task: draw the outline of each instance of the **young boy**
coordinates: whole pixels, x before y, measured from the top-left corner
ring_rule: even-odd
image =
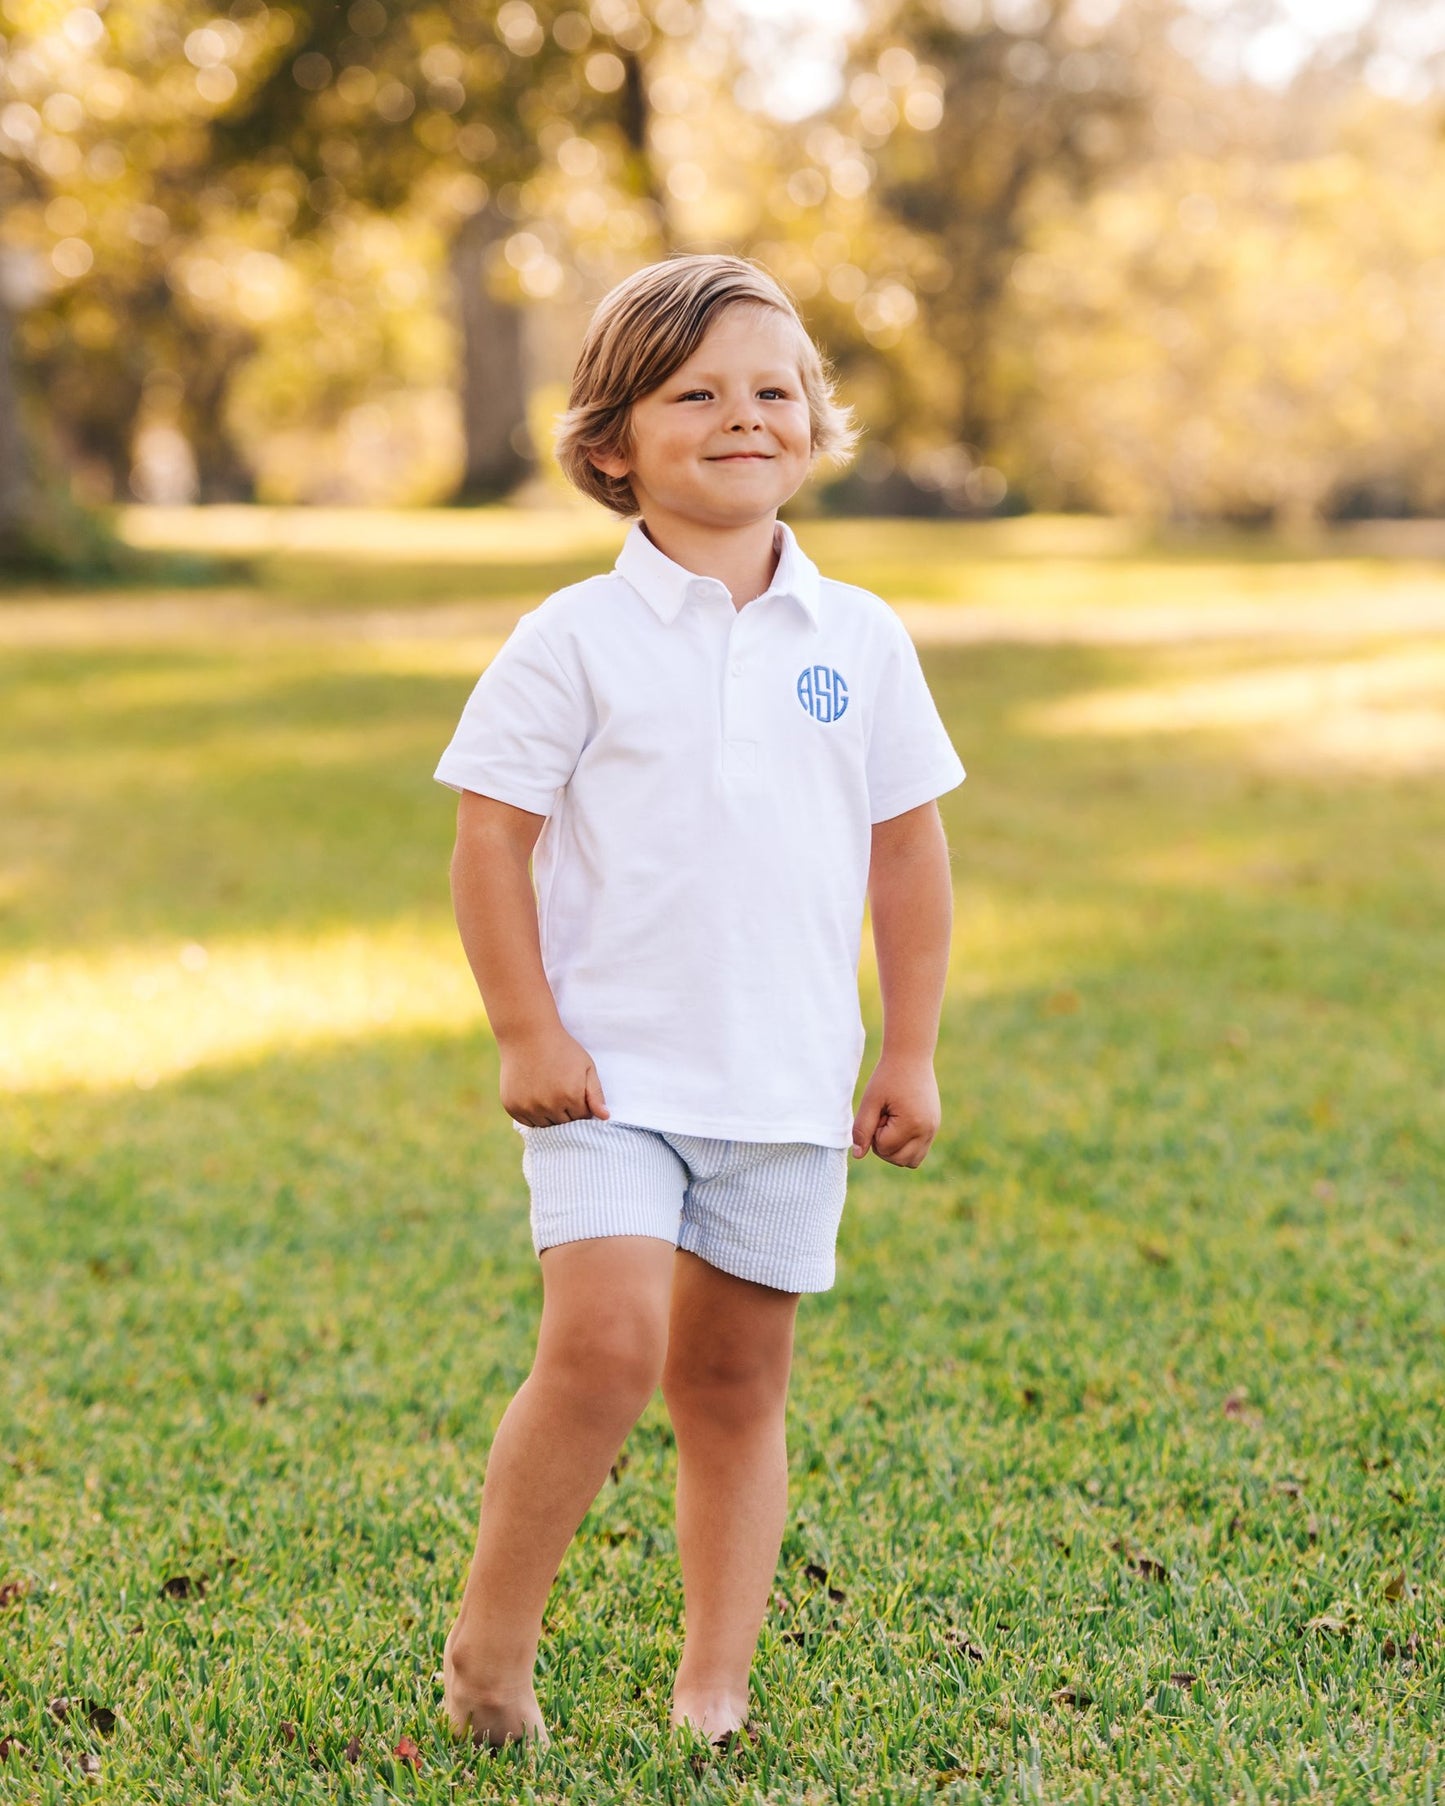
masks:
[[[789,296],[746,260],[711,255],[673,258],[626,279],[597,308],[578,365],[558,452],[572,481],[633,524],[613,571],[557,592],[523,619],[478,682],[435,776],[461,793],[452,883],[458,927],[501,1053],[500,1101],[520,1131],[544,1296],[535,1364],[499,1423],[488,1459],[475,1555],[444,1653],[445,1705],[454,1730],[489,1744],[546,1734],[532,1682],[543,1611],[564,1552],[659,1381],[678,1441],[677,1528],[687,1630],[670,1715],[720,1742],[746,1722],[750,1665],[773,1582],[787,1511],[785,1405],[798,1296],[830,1288],[850,1153],[918,1167],[941,1121],[933,1062],[952,926],[949,858],[935,799],[964,778],[901,622],[875,595],[820,576],[776,514],[818,461],[847,452],[853,432]],[[864,1044],[856,975],[865,896],[871,900],[884,1012],[883,1050],[855,1115],[850,1104]]]

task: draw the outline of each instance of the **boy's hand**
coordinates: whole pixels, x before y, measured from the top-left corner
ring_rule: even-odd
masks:
[[[888,1163],[916,1169],[923,1162],[941,1123],[941,1101],[931,1058],[892,1062],[881,1058],[869,1080],[854,1121],[852,1157],[863,1158],[870,1148]]]
[[[587,1051],[560,1027],[533,1035],[509,1038],[501,1047],[500,1099],[507,1114],[525,1126],[540,1127],[571,1120],[609,1117],[598,1075]]]

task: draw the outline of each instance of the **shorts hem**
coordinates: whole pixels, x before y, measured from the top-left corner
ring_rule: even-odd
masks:
[[[745,1254],[705,1246],[700,1237],[687,1235],[688,1225],[684,1223],[677,1246],[729,1275],[787,1293],[816,1293],[830,1290],[835,1282],[836,1274],[834,1269],[815,1266],[780,1277],[777,1265],[762,1258],[751,1259]]]
[[[641,1236],[659,1240],[674,1248],[678,1245],[675,1235],[658,1230],[632,1225],[600,1225],[592,1224],[564,1228],[558,1231],[532,1232],[534,1253],[538,1258],[548,1248],[591,1239],[608,1239],[624,1235]]]

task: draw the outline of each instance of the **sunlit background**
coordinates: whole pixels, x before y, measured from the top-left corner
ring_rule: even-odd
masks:
[[[828,511],[979,516],[1055,509],[1304,528],[1334,518],[1431,514],[1445,505],[1445,95],[1445,7],[1419,0],[593,0],[589,7],[467,0],[448,6],[208,4],[4,0],[0,101],[0,518],[11,557],[46,531],[37,491],[89,505],[231,501],[407,505],[504,497],[565,506],[549,439],[587,309],[626,270],[674,249],[729,248],[765,259],[795,290],[867,431],[857,467],[815,495]]]

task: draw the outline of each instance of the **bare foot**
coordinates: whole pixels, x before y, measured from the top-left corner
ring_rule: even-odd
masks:
[[[748,1730],[747,1700],[724,1694],[675,1694],[669,1722],[675,1727],[689,1725],[700,1732],[715,1744],[725,1744],[733,1733]]]
[[[443,1671],[445,1709],[454,1735],[468,1735],[475,1744],[498,1748],[509,1742],[531,1740],[544,1750],[550,1741],[533,1688],[529,1685],[509,1691],[488,1687],[481,1677],[469,1672],[465,1660],[459,1662],[453,1652],[450,1633],[444,1646]]]

